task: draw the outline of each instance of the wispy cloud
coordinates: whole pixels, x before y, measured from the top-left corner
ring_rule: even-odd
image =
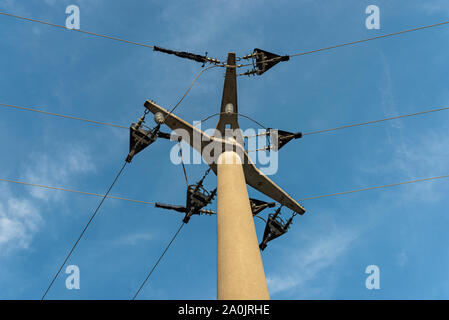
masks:
[[[24,169],[21,179],[28,182],[53,186],[61,186],[65,185],[74,177],[78,175],[90,172],[94,170],[94,166],[92,160],[84,148],[75,146],[71,146],[66,152],[55,155],[50,155],[46,153],[35,153],[31,155],[31,159]],[[48,190],[41,189],[35,188],[37,189],[30,189],[30,194],[35,198],[42,200],[55,200],[62,196],[60,193],[48,192]]]
[[[252,29],[250,34],[244,32],[239,34],[231,32],[233,24],[243,21],[250,14],[254,14],[254,10],[258,9],[260,5],[267,6],[271,6],[271,2],[231,1],[221,0],[213,2],[194,1],[188,5],[192,8],[198,7],[202,10],[197,10],[189,17],[184,17],[184,28],[182,35],[174,32],[171,35],[169,45],[175,48],[205,48],[219,39],[225,46],[232,42],[233,45],[253,42],[254,38],[257,38],[259,45],[263,45],[263,33],[261,27]],[[164,8],[160,16],[169,23],[173,21],[173,17],[178,16],[180,11],[186,4],[179,2],[173,3]],[[223,57],[216,57],[221,59]]]
[[[10,191],[4,184],[0,190],[1,195],[0,200],[0,251],[4,254],[9,252],[14,249],[25,249],[29,246],[33,233],[38,229],[42,222],[42,219],[39,208],[30,200],[12,196]]]
[[[2,7],[7,10],[9,10],[16,9],[18,4],[15,0],[4,0],[0,5]]]
[[[34,236],[43,224],[45,219],[41,211],[40,207],[44,204],[61,200],[63,196],[61,193],[53,192],[36,188],[27,189],[30,195],[15,196],[7,186],[3,185],[1,189],[0,206],[0,248],[2,253],[8,253],[15,249],[25,249],[29,248]],[[47,184],[55,186],[67,183],[71,179],[76,176],[94,170],[94,166],[84,151],[80,148],[73,147],[70,151],[51,157],[43,153],[33,154],[27,162],[26,166],[23,170],[24,173],[21,178],[25,181],[41,184]]]
[[[422,3],[422,7],[427,13],[431,14],[440,13],[444,13],[448,14],[449,12],[449,3],[445,0],[435,0],[431,1],[426,1]]]
[[[56,4],[56,0],[45,0],[45,3],[50,6],[54,6]]]
[[[144,242],[150,241],[156,238],[156,235],[152,233],[138,233],[136,234],[130,234],[122,237],[114,241],[115,246],[116,245],[133,246],[141,243]]]
[[[338,259],[348,250],[351,244],[357,237],[358,233],[352,230],[336,230],[330,234],[324,235],[319,233],[309,234],[310,237],[303,238],[295,245],[291,246],[289,250],[285,252],[285,257],[280,265],[282,265],[281,270],[277,270],[271,274],[269,274],[267,278],[270,294],[274,295],[281,292],[291,290],[308,292],[308,290],[304,290],[308,283],[318,277],[319,273],[333,266]]]
[[[389,145],[392,147],[391,160],[384,163],[381,169],[388,174],[394,173],[396,174],[401,173],[409,178],[413,178],[428,177],[448,174],[449,162],[449,150],[447,146],[449,143],[449,138],[446,134],[448,127],[439,129],[429,129],[419,135],[419,136],[407,134],[402,120],[396,120],[386,125]],[[392,77],[389,65],[384,56],[384,74],[385,81],[383,89],[383,107],[385,114],[389,115],[398,113],[395,101]],[[436,192],[432,183],[426,183],[407,186],[407,192],[402,195],[408,198],[414,198],[419,195],[420,199],[431,201],[438,200],[441,196]],[[447,117],[446,113],[442,113],[437,116],[443,117]]]
[[[391,167],[403,172],[408,176],[415,178],[437,176],[449,173],[449,150],[447,146],[449,143],[449,138],[443,134],[439,134],[436,132],[430,132],[415,140],[403,139],[402,146],[395,151],[393,160],[391,163]],[[407,191],[404,196],[414,199],[418,198],[424,201],[437,201],[446,195],[437,191],[438,187],[433,183],[422,183],[408,186]]]
[[[1,8],[9,13],[16,14],[25,14],[29,15],[30,13],[29,9],[26,8],[26,3],[24,7],[24,3],[23,1],[15,0],[4,0],[0,2],[0,8]]]

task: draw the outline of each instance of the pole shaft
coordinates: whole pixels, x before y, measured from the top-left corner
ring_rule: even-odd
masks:
[[[217,299],[222,300],[266,300],[270,298],[259,248],[244,175],[240,157],[233,151],[225,151],[219,156],[217,168]]]

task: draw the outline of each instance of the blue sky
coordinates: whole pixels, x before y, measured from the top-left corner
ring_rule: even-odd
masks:
[[[306,215],[296,218],[289,234],[271,243],[262,255],[272,299],[449,299],[448,203],[449,182],[443,180],[337,197],[305,201]],[[449,12],[447,1],[363,1],[357,0],[337,1],[181,1],[29,0],[25,1],[1,0],[0,10],[64,25],[66,5],[74,4],[80,7],[82,29],[168,48],[209,54],[223,60],[230,50],[241,56],[259,48],[285,55],[448,20]],[[292,59],[280,64],[261,77],[238,78],[239,111],[254,117],[264,125],[291,131],[322,129],[449,105],[447,56],[449,27],[445,26]],[[157,53],[148,49],[0,16],[0,103],[43,108],[48,111],[128,125],[142,115],[144,101],[149,98],[168,108],[179,99],[201,68],[200,64]],[[449,113],[444,112],[302,138],[280,151],[280,169],[272,178],[296,199],[364,187],[448,174]],[[128,153],[128,131],[2,108],[0,112],[1,178],[104,193]],[[99,201],[99,198],[0,183],[0,299],[39,299]],[[48,295],[49,299],[130,299],[178,226],[183,216],[144,205],[108,199],[69,261],[81,270],[81,290],[66,290],[63,272]],[[196,217],[186,226],[140,295],[141,299],[216,299],[216,226],[215,217]],[[160,141],[134,159],[111,194],[142,200],[184,204],[185,186],[181,167],[171,164],[169,154],[173,142]],[[223,83],[223,69],[214,69],[205,73],[175,113],[192,122],[216,112],[219,108]],[[365,29],[365,7],[378,4],[381,12],[381,30]],[[365,267],[378,264],[381,273],[380,290],[365,289]],[[190,181],[198,180],[207,166],[187,165]],[[264,225],[256,220],[257,235],[262,236]],[[215,175],[207,178],[208,187],[215,187]],[[266,199],[252,189],[249,195]],[[243,129],[253,124],[241,119]],[[207,124],[214,127],[216,119]]]

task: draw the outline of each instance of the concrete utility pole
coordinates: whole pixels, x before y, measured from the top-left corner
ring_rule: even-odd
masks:
[[[260,300],[269,299],[269,294],[255,228],[253,215],[251,210],[241,158],[235,151],[225,151],[218,157],[217,166],[217,298],[221,300]],[[217,128],[225,128],[228,124],[233,130],[237,121],[237,101],[236,68],[228,67],[226,73],[221,110],[221,116]],[[227,65],[235,65],[235,53],[229,53]],[[228,110],[229,115],[225,114],[227,118],[222,115]]]
[[[226,151],[221,154],[218,160],[217,193],[217,296],[218,300],[269,300],[269,295],[262,261],[258,244],[254,221],[250,206],[246,184],[240,157],[233,151]]]

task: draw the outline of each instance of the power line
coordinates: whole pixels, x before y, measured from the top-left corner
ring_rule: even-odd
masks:
[[[449,110],[449,107],[442,107],[439,108],[412,113],[380,119],[374,120],[358,123],[346,125],[341,126],[332,128],[313,131],[304,132],[302,136],[329,132],[334,131],[355,127],[367,125],[392,120],[409,117],[414,116],[422,115],[430,113],[442,111]],[[251,136],[247,136],[247,138],[252,137],[256,137],[262,135],[266,135],[269,133],[264,133],[260,134],[256,134]],[[264,148],[260,149],[252,150],[250,151],[264,151],[270,149]],[[209,119],[209,117],[205,119]]]
[[[0,12],[1,15],[7,16],[27,21],[40,23],[41,24],[47,25],[60,28],[63,29],[77,32],[104,38],[122,42],[125,43],[153,49],[155,47],[154,46],[138,42],[131,41],[111,36],[96,33],[78,29],[67,28],[66,26],[56,24],[40,20],[28,18],[21,16],[11,14],[4,12]]]
[[[350,42],[345,43],[332,46],[314,50],[309,51],[301,52],[294,54],[288,56],[293,57],[305,55],[314,53],[333,49],[348,46],[365,42],[379,39],[398,35],[412,32],[425,29],[436,27],[444,25],[449,24],[449,21],[445,21],[443,22],[414,28],[392,33],[382,35]]]
[[[60,25],[41,20],[29,18],[25,17],[4,12],[0,12],[0,14],[6,16],[30,22],[34,22],[67,30],[77,32],[94,36],[108,39],[139,46],[153,49],[155,51],[161,51],[167,53],[167,51],[174,53],[182,53],[184,58],[192,59],[197,61],[198,57],[202,59],[200,62],[206,63],[207,62],[215,64],[222,67],[229,67],[228,65],[222,64],[217,60],[206,56],[202,56],[185,52],[178,52],[161,48],[161,47],[151,45],[140,42],[132,41],[128,40],[107,35],[101,34],[79,29],[69,28],[63,25]],[[240,67],[240,65],[230,66],[233,67]]]
[[[161,125],[164,124],[167,119],[181,103],[190,91],[198,79],[203,73],[205,71],[218,67],[218,65],[214,65],[205,68],[200,71],[184,94],[172,108],[169,112],[168,111],[162,121],[162,122],[157,121],[157,126],[152,129],[150,127],[146,134],[138,139],[133,147],[133,150],[137,150],[135,149],[147,138],[151,135],[158,134]],[[144,111],[144,114],[141,120],[143,123],[146,116],[150,111],[148,108]],[[126,160],[127,162],[131,162],[133,156],[130,152]],[[145,105],[146,107],[146,102]]]
[[[421,182],[436,180],[440,179],[449,178],[449,175],[443,175],[441,176],[433,177],[414,180],[406,181],[401,182],[392,184],[377,186],[370,187],[348,191],[323,195],[313,196],[297,200],[298,201],[303,201],[317,199],[321,198],[334,196],[347,194],[364,191],[389,187]],[[20,181],[5,179],[0,179],[0,181],[5,182],[23,185],[42,188],[53,190],[62,191],[79,194],[86,195],[90,195],[98,197],[105,197],[105,195],[69,189],[62,188],[30,183]],[[107,198],[142,204],[153,205],[155,204],[155,202],[145,201],[115,196],[106,195]]]
[[[304,132],[303,135],[310,135],[345,129],[353,127],[362,126],[381,122],[403,118],[408,117],[421,115],[436,112],[449,110],[449,107],[443,107],[439,108],[433,109],[412,113],[380,119],[347,125],[326,129]],[[35,108],[12,105],[8,104],[0,103],[0,106],[7,107],[19,110],[23,110],[28,111],[70,119],[77,120],[100,125],[115,127],[123,129],[129,129],[129,126],[125,126],[112,123],[102,122],[79,117],[61,114],[50,112]],[[244,117],[254,122],[263,128],[265,128],[265,126],[246,115],[239,113],[238,112],[238,116]],[[220,113],[215,113],[205,118],[200,121],[202,123],[216,116],[220,115]]]
[[[204,72],[211,69],[219,67],[223,67],[223,65],[213,65],[205,68],[200,71],[193,81],[190,86],[184,94],[180,99],[172,108],[167,114],[161,124],[165,123],[166,119],[172,114],[184,99],[192,88],[198,79],[203,73]]]
[[[129,126],[127,126],[111,123],[98,121],[80,117],[63,114],[56,113],[42,110],[43,109],[38,109],[34,107],[27,107],[8,104],[0,103],[0,106],[6,107],[18,110],[29,111],[42,114],[56,116],[56,117],[65,118],[69,119],[82,121],[95,124],[114,127],[124,129],[129,129]],[[250,120],[263,128],[267,128],[265,126],[248,116],[240,113],[237,113],[238,116],[246,118]],[[220,115],[220,113],[216,113],[207,117],[200,121],[201,123],[205,122],[211,118]],[[181,99],[183,99],[188,92],[190,91],[191,87],[189,88]],[[179,100],[177,104],[178,105],[183,100]]]
[[[89,195],[97,197],[104,197],[105,195],[103,194],[93,193],[81,191],[70,189],[58,187],[49,186],[45,185],[30,183],[21,181],[6,179],[0,179],[1,182],[6,182],[16,184],[41,188],[52,190],[62,191],[72,193],[80,194],[85,195]],[[115,196],[107,195],[107,198],[132,202],[144,204],[154,204],[154,202],[150,202],[119,197]]]
[[[188,189],[189,187],[189,183],[187,174],[186,169],[184,163],[182,148],[181,140],[180,138],[178,143],[179,149],[179,153],[181,157],[181,162],[184,175],[187,187]]]
[[[440,107],[442,108],[433,109],[424,111],[401,115],[375,120],[358,123],[355,124],[345,125],[333,128],[321,130],[312,131],[303,133],[303,135],[309,135],[328,132],[354,127],[366,125],[381,122],[397,119],[414,116],[421,115],[429,113],[442,111],[447,110],[449,110],[449,107]]]
[[[234,114],[240,117],[246,118],[256,124],[265,129],[267,129],[266,127],[259,122],[252,118],[252,117],[245,115],[241,113],[229,113],[225,112],[227,113],[215,113],[208,116],[199,121],[199,123],[202,123],[207,121],[214,117],[218,116],[222,114]]]
[[[335,196],[348,194],[365,191],[390,187],[403,185],[408,184],[430,181],[440,179],[449,178],[449,175],[444,175],[442,176],[432,177],[413,180],[390,184],[378,186],[369,187],[353,190],[335,193],[329,194],[310,197],[297,200],[298,201],[304,201],[309,200],[318,199],[326,197],[331,197]]]
[[[27,107],[12,105],[8,104],[0,103],[0,106],[12,108],[14,109],[28,111],[50,115],[59,117],[64,118],[76,120],[87,122],[101,125],[115,127],[125,129],[129,129],[129,126],[124,126],[111,123],[102,122],[73,116],[49,112],[39,109]]]
[[[62,191],[100,197],[104,197],[102,201],[107,197],[114,199],[127,201],[146,204],[154,204],[154,202],[150,202],[119,197],[113,196],[109,196],[109,191],[104,195],[63,188],[36,184],[25,182],[13,180],[5,179],[0,179],[0,181],[24,185],[43,188]],[[49,112],[33,108],[12,105],[8,104],[0,103],[0,107],[1,106],[17,109],[15,110],[22,110],[35,112],[50,115],[71,119],[83,121],[91,123],[120,128],[124,129],[128,129],[128,127],[110,123],[96,121],[83,118]],[[203,72],[212,68],[219,67],[217,66],[211,66],[201,70],[195,78],[187,90],[184,94],[178,101],[167,115],[164,120],[177,108],[190,91],[196,82]],[[123,170],[125,166],[121,169]]]
[[[45,111],[41,109],[34,108],[21,106],[12,105],[10,104],[0,103],[0,106],[6,107],[18,110],[29,111],[58,117],[87,122],[90,123],[107,126],[115,127],[123,129],[129,129],[129,126],[125,126],[106,122],[102,122],[74,116]],[[200,71],[194,79],[189,87],[183,95],[172,108],[168,113],[164,119],[165,123],[166,118],[172,114],[181,103],[193,87],[197,81],[200,76],[206,71],[217,67],[221,67],[221,65],[215,65],[211,66],[205,68]]]
[[[118,173],[104,196],[86,225],[78,238],[55,275],[45,292],[41,299],[44,300],[47,294],[53,285],[58,276],[79,242],[82,238],[90,224],[93,220],[107,197],[128,163],[126,160]],[[164,123],[167,118],[180,104],[187,95],[198,79],[203,72],[212,68],[219,67],[217,66],[211,66],[202,70],[197,76],[192,83],[188,89],[180,99],[166,116],[163,121]],[[151,271],[135,295],[133,299],[136,297],[148,279],[174,240],[184,224],[184,222],[180,227],[175,235]]]
[[[133,297],[132,300],[135,300],[138,295],[146,283],[153,272],[156,268],[159,263],[164,256],[167,251],[173,242],[176,238],[179,233],[182,229],[185,224],[186,223],[182,222],[179,228],[172,238],[167,246],[151,270],[148,274],[143,282]]]
[[[42,300],[44,300],[47,294],[51,288],[61,271],[64,266],[70,257],[74,250],[86,231],[90,224],[93,220],[110,192],[120,176],[125,168],[127,164],[127,162],[125,162],[113,181],[106,193],[103,197],[101,201],[95,210],[93,214],[86,225],[82,231],[80,235],[71,249],[52,280],[41,299]]]
[[[306,55],[320,52],[329,50],[343,47],[357,44],[379,39],[390,37],[403,34],[421,30],[440,26],[444,25],[449,24],[449,21],[444,21],[439,23],[408,29],[392,33],[382,35],[349,42],[335,45],[318,49],[307,51],[300,52],[293,54],[288,55],[288,57],[294,57]],[[280,61],[281,57],[277,57],[270,59],[264,60],[259,62],[259,64],[264,63]],[[247,64],[242,64],[235,67],[242,67],[253,66],[252,62]]]
[[[404,30],[392,33],[382,35],[349,42],[331,46],[313,50],[308,51],[300,52],[293,54],[287,55],[291,57],[301,56],[343,47],[357,44],[379,39],[395,36],[403,34],[417,31],[425,29],[432,28],[444,25],[449,24],[449,21],[444,21],[439,23],[418,27]],[[50,26],[57,27],[62,29],[74,31],[86,34],[113,40],[118,41],[129,44],[150,48],[154,49],[155,46],[139,42],[131,41],[111,36],[100,34],[79,29],[68,28],[65,26],[52,23],[41,20],[34,19],[12,14],[4,12],[0,12],[1,15],[7,16],[26,21],[39,23]],[[224,67],[241,67],[250,66],[253,64],[240,64],[235,66],[221,65]],[[261,61],[264,62],[269,62],[278,60],[278,58]]]

